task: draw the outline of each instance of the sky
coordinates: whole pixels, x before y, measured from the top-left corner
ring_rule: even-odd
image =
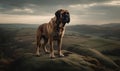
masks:
[[[55,12],[59,9],[67,9],[70,13],[71,20],[70,25],[83,24],[95,24],[95,25],[111,23],[120,23],[120,0],[0,0],[0,23],[14,23],[31,24],[40,24],[49,22],[51,18],[55,16]]]

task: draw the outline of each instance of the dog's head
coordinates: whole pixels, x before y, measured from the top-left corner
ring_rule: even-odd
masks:
[[[70,15],[68,11],[63,9],[61,9],[55,12],[56,19],[57,17],[56,21],[57,25],[63,24],[62,25],[64,28],[65,24],[70,22]]]

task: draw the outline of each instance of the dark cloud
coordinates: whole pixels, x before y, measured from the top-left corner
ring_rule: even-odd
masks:
[[[68,9],[73,17],[77,20],[82,19],[86,21],[88,20],[88,19],[93,21],[96,20],[102,21],[103,20],[109,21],[112,20],[120,19],[120,5],[112,5],[108,4],[110,5],[105,4],[105,3],[113,1],[119,1],[117,0],[0,0],[0,14],[17,15],[38,15],[43,16],[54,15],[55,11],[61,8],[63,8]],[[94,5],[92,7],[92,4],[96,4]]]
[[[1,7],[0,11],[1,13],[16,14],[35,14],[33,15],[38,14],[43,14],[44,15],[46,11],[47,13],[50,12],[51,14],[52,11],[50,10],[55,10],[61,7],[62,8],[63,6],[63,8],[70,5],[81,4],[86,4],[95,3],[102,2],[111,1],[109,0],[8,0],[10,1],[6,0],[0,0],[0,7]],[[17,8],[23,10],[26,8],[28,8],[32,10],[34,10],[34,12],[33,13],[23,12],[25,11],[17,12],[16,12],[12,10]]]
[[[96,18],[110,20],[116,19],[120,19],[120,13],[119,15],[120,11],[120,5],[98,5],[94,6],[88,9],[90,11],[88,12],[97,13],[97,17],[96,15],[93,15],[95,19]]]
[[[15,7],[19,6],[17,7],[23,6],[27,4],[31,4],[40,5],[49,5],[47,6],[52,5],[65,5],[78,4],[85,4],[96,3],[101,2],[112,1],[110,0],[8,0],[10,1],[6,0],[0,0],[1,5],[2,4],[6,4],[12,6],[17,6]]]

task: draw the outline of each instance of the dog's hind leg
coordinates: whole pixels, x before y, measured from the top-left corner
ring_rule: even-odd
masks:
[[[46,47],[48,42],[48,39],[46,39],[44,40],[43,49],[46,54],[48,54],[49,53]]]
[[[41,55],[40,54],[40,49],[42,45],[41,46],[40,40],[40,36],[37,36],[36,38],[37,42],[36,53],[37,56]]]
[[[37,56],[41,55],[40,54],[40,50],[41,44],[37,44],[36,53]]]

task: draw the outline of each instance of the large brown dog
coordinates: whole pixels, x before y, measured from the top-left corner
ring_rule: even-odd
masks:
[[[40,52],[40,47],[44,47],[43,48],[46,53],[48,53],[47,49],[46,48],[47,43],[49,42],[50,46],[50,57],[53,58],[56,56],[54,54],[53,41],[56,40],[58,44],[58,52],[59,56],[64,56],[62,52],[61,51],[62,39],[64,34],[65,28],[65,24],[70,22],[70,16],[68,11],[63,9],[61,9],[57,11],[56,10],[55,17],[52,18],[49,22],[50,23],[45,23],[39,26],[37,30],[37,37],[36,35],[37,41],[37,45],[36,54],[39,55],[40,55],[40,54],[39,50]]]

